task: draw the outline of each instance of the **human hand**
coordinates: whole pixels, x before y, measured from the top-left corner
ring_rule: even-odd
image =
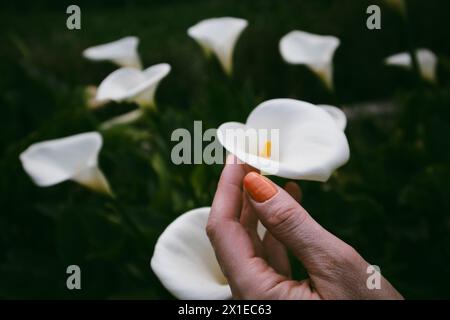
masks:
[[[381,288],[370,290],[366,284],[368,263],[350,246],[333,235],[318,224],[302,207],[299,203],[301,191],[295,183],[288,183],[284,190],[266,178],[251,170],[247,165],[239,164],[234,156],[229,156],[218,185],[207,226],[207,233],[213,246],[220,265],[228,281],[235,299],[298,299],[302,300],[317,299],[403,299],[388,281],[381,276]],[[291,272],[286,248],[292,251],[308,272],[309,279],[298,281],[290,279]],[[258,219],[268,229],[262,241],[257,235]]]

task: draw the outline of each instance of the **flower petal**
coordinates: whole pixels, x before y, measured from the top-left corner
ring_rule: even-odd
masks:
[[[120,102],[121,101],[134,101],[143,106],[154,104],[154,95],[159,82],[170,72],[171,68],[169,64],[161,63],[150,67],[143,71],[132,68],[122,68],[115,71],[106,77],[98,87],[96,99],[100,101],[109,100]]]
[[[326,105],[318,105],[319,108],[321,108],[327,112],[333,119],[336,123],[339,128],[344,131],[346,127],[347,123],[347,118],[344,112],[340,109],[334,106]]]
[[[210,208],[200,208],[187,212],[179,217],[167,227],[158,240],[151,261],[151,267],[162,283],[174,296],[180,299],[227,299],[231,298],[231,291],[217,261],[212,247],[206,234],[205,230]]]
[[[71,179],[89,168],[93,168],[97,166],[97,158],[102,145],[102,138],[100,134],[96,132],[89,132],[64,138],[37,143],[31,146],[20,155],[20,159],[25,170],[37,185],[42,187],[49,186]]]
[[[267,230],[263,224],[262,225],[261,221],[258,221],[257,226],[257,232],[258,236],[261,241],[263,240],[265,235],[267,231]]]
[[[100,101],[108,100],[119,101],[129,99],[138,94],[140,85],[146,81],[145,77],[142,72],[136,69],[132,68],[122,68],[113,72],[104,79],[98,87],[96,99]]]
[[[188,35],[198,42],[206,52],[214,52],[218,58],[222,66],[227,73],[231,73],[234,48],[239,37],[243,30],[247,27],[248,23],[246,20],[238,18],[228,17],[222,17],[220,18],[213,18],[204,20],[189,28],[188,31]]]
[[[285,61],[291,64],[303,64],[307,66],[321,78],[331,89],[333,80],[333,63],[332,61],[336,50],[340,44],[340,40],[333,36],[325,36],[317,35],[302,31],[296,30],[285,35],[280,41],[279,47],[281,55]]]
[[[94,167],[89,167],[84,170],[80,172],[71,179],[77,182],[82,185],[96,192],[112,195],[113,194],[109,184],[103,173],[97,166],[92,166]]]
[[[138,120],[139,119],[143,116],[144,112],[141,107],[136,109],[129,112],[113,118],[102,123],[100,127],[101,130],[107,130],[115,126],[128,124]]]
[[[134,100],[139,104],[143,106],[150,105],[154,105],[154,98],[156,90],[161,80],[167,76],[171,70],[171,66],[166,63],[160,63],[162,64],[157,64],[150,67],[144,70],[143,73],[146,79],[146,83],[141,86],[145,88]]]
[[[136,37],[129,36],[131,37],[126,37],[113,42],[108,43],[89,48],[83,51],[83,56],[88,59],[96,61],[110,60],[120,66],[125,67],[131,67],[140,69],[142,67],[139,56],[137,52],[137,47],[139,43],[139,39]]]
[[[417,49],[417,57],[419,65],[421,75],[423,78],[433,82],[436,80],[436,69],[438,60],[435,54],[431,51],[427,49]],[[411,55],[407,52],[396,54],[385,59],[385,63],[388,65],[399,66],[408,69],[412,69],[412,62]]]
[[[319,181],[326,181],[334,170],[346,163],[349,158],[349,147],[345,134],[329,114],[321,108],[305,102],[291,99],[274,99],[260,104],[249,116],[245,125],[237,123],[225,123],[218,128],[218,138],[220,143],[230,152],[236,155],[239,159],[268,174],[274,174],[283,178]],[[258,148],[239,143],[234,136],[237,130],[244,130],[249,129],[255,129],[259,133],[260,129],[273,130],[279,130],[279,141],[271,141],[273,147],[278,144],[277,159],[263,159],[255,149],[260,150],[262,142],[259,135],[257,140]]]
[[[277,175],[282,176],[284,171],[282,173],[280,167],[281,165],[279,161],[276,161],[260,156],[258,151],[260,147],[261,141],[265,140],[258,132],[249,127],[244,124],[236,122],[229,122],[221,125],[217,131],[217,137],[221,145],[229,152],[235,155],[239,160],[252,166],[253,167],[258,169],[265,174]],[[256,131],[256,135],[252,133]]]

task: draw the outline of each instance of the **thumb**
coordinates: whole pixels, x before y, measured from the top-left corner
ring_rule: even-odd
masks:
[[[354,250],[348,245],[330,233],[317,223],[306,211],[303,207],[284,190],[276,185],[268,179],[255,172],[251,172],[246,175],[243,181],[244,187],[247,192],[250,204],[253,208],[255,213],[264,225],[273,236],[291,250],[296,257],[300,260],[309,273],[318,274],[329,273],[328,267],[332,268],[346,257],[350,258],[350,256]]]

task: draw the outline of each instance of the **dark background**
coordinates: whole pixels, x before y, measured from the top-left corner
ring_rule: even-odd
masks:
[[[182,126],[192,130],[194,120],[202,120],[204,129],[215,127],[228,120],[243,121],[256,105],[267,99],[285,97],[344,106],[350,118],[347,131],[351,152],[350,162],[342,168],[326,183],[300,182],[304,192],[304,207],[324,226],[357,249],[368,261],[381,267],[381,272],[406,298],[450,298],[450,49],[449,34],[450,2],[445,0],[408,1],[409,24],[406,28],[400,16],[381,1],[350,0],[248,1],[61,1],[58,5],[50,1],[3,2],[0,9],[0,282],[0,298],[171,298],[150,269],[149,262],[157,238],[173,219],[190,209],[211,204],[221,166],[175,166],[170,162],[171,131]],[[172,71],[161,84],[156,97],[159,111],[132,125],[118,127],[103,133],[104,142],[99,163],[118,197],[116,201],[93,193],[70,181],[47,189],[36,187],[22,169],[18,155],[32,143],[97,129],[101,122],[136,107],[126,103],[113,103],[97,111],[86,108],[85,86],[97,84],[117,67],[108,62],[96,63],[84,59],[80,54],[86,47],[115,40],[132,34],[140,38],[139,52],[145,66],[165,62],[172,64]],[[279,39],[293,29],[338,36],[342,43],[335,56],[335,93],[329,93],[307,68],[284,64],[278,50]],[[233,76],[230,80],[221,71],[216,60],[206,60],[198,46],[186,33],[187,28],[203,19],[227,15],[248,19],[249,25],[236,45]],[[383,65],[383,58],[407,50],[411,44],[430,49],[439,56],[438,83],[434,85],[418,82],[413,73]],[[82,291],[66,290],[66,267],[71,264],[80,265],[82,272]],[[382,9],[382,30],[370,31],[366,28],[366,7],[378,3]],[[71,31],[66,28],[66,9],[69,4],[81,5],[82,29]],[[372,105],[379,109],[380,101],[391,106],[388,112],[365,112],[364,105]],[[297,263],[295,277],[304,277],[303,271]],[[139,232],[131,228],[129,220],[139,227]]]

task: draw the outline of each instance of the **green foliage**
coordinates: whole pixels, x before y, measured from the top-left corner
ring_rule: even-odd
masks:
[[[175,143],[170,141],[171,132],[178,127],[193,130],[193,120],[202,120],[204,131],[229,120],[243,121],[258,103],[271,98],[290,97],[318,103],[344,105],[373,100],[393,100],[395,112],[385,115],[363,115],[351,119],[347,131],[352,159],[325,184],[302,182],[305,208],[325,227],[352,245],[369,261],[380,266],[383,274],[408,298],[449,298],[450,268],[450,121],[449,49],[447,28],[443,13],[448,6],[446,1],[411,1],[411,23],[417,43],[438,53],[441,59],[439,85],[416,84],[409,72],[383,67],[382,58],[407,49],[396,13],[383,9],[383,30],[369,32],[365,27],[367,1],[344,0],[274,1],[204,1],[145,4],[82,5],[82,31],[68,31],[65,26],[64,8],[36,7],[21,11],[11,7],[0,12],[5,43],[0,52],[0,153],[0,298],[171,298],[150,269],[149,263],[156,240],[167,225],[178,216],[190,209],[211,204],[221,168],[217,165],[174,165],[170,160],[170,152]],[[113,104],[94,110],[86,107],[85,86],[97,84],[116,67],[108,63],[93,63],[82,59],[81,52],[85,47],[114,40],[126,35],[137,35],[141,40],[139,51],[146,66],[165,61],[172,65],[172,72],[161,84],[156,97],[158,108],[133,125],[121,126],[102,132],[105,141],[99,163],[108,178],[116,196],[115,200],[95,194],[70,181],[47,189],[36,187],[22,169],[17,156],[32,143],[98,129],[102,122],[136,107],[127,103]],[[294,29],[339,36],[343,42],[335,58],[336,94],[328,93],[311,72],[304,67],[285,65],[278,52],[279,38]],[[236,46],[233,78],[225,77],[215,59],[206,59],[197,45],[186,34],[187,28],[203,18],[230,15],[249,19],[249,25]],[[83,290],[71,292],[65,288],[66,266],[80,264]]]

